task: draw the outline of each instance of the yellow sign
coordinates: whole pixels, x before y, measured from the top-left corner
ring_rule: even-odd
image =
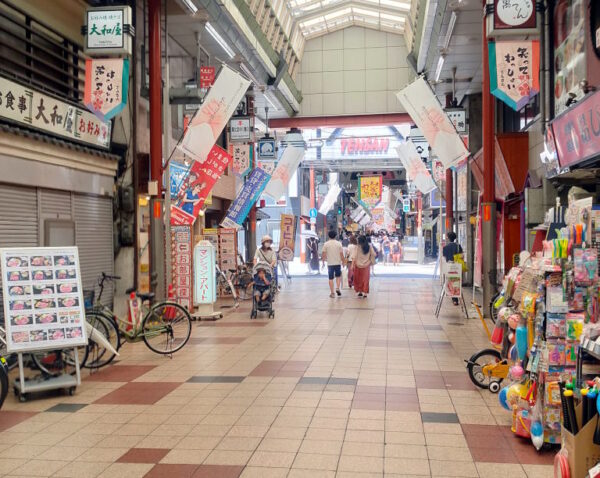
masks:
[[[379,176],[361,176],[359,179],[359,202],[366,207],[372,207],[381,201],[382,187],[382,176],[378,175]]]
[[[295,231],[296,219],[294,215],[286,214],[281,214],[280,233],[279,256],[283,261],[290,261],[294,259],[295,239]]]

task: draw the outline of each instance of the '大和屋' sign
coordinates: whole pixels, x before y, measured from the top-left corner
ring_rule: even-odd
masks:
[[[111,130],[111,122],[103,122],[92,113],[7,79],[0,77],[0,117],[19,124],[44,131],[66,139],[106,149],[110,148]]]
[[[522,109],[533,97],[539,93],[540,87],[539,82],[540,54],[538,41],[497,41],[489,43],[490,87],[492,94],[516,111]]]
[[[128,87],[129,79],[129,59],[111,59],[86,59],[86,75],[84,97],[84,103],[87,108],[103,121],[109,120],[121,112],[124,108],[127,102]]]
[[[122,55],[132,53],[132,42],[133,28],[131,25],[131,7],[125,6],[120,6],[116,7],[107,7],[91,8],[86,11],[86,24],[82,31],[85,32],[86,37],[85,46],[85,52],[92,55],[97,54],[109,55],[113,54]]]

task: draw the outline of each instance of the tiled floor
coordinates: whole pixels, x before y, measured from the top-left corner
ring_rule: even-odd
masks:
[[[475,388],[468,379],[463,360],[487,343],[478,321],[460,319],[458,309],[447,303],[439,320],[433,316],[435,284],[426,279],[376,278],[368,300],[355,299],[347,290],[341,299],[330,299],[324,278],[298,278],[276,298],[276,319],[249,320],[249,303],[229,313],[222,321],[195,323],[191,342],[171,359],[155,355],[142,344],[126,344],[116,365],[86,378],[73,397],[55,394],[21,404],[11,395],[0,413],[0,476],[111,477],[193,477],[197,478],[278,477],[376,477],[425,476],[539,478],[551,477],[553,452],[538,454],[528,441],[522,441],[509,432],[510,415],[499,407],[496,396]]]

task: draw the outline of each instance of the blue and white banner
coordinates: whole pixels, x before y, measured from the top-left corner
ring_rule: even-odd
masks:
[[[271,177],[270,175],[260,168],[255,168],[250,174],[241,190],[227,212],[226,216],[221,223],[221,227],[240,229],[250,210],[262,193]]]

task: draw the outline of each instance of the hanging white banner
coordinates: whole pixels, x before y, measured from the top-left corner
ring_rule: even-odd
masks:
[[[319,209],[320,214],[326,215],[332,207],[336,200],[341,190],[340,186],[336,182],[336,184],[331,185]]]
[[[268,195],[277,200],[286,194],[288,184],[295,171],[296,171],[304,155],[304,149],[293,146],[287,146],[283,152],[281,157],[271,176],[271,178],[264,191]]]
[[[204,162],[213,146],[236,109],[249,86],[250,82],[231,69],[223,66],[214,84],[208,93],[202,105],[190,122],[183,139],[178,147],[185,154],[200,162]]]
[[[414,145],[410,140],[396,148],[400,159],[406,171],[407,179],[411,181],[424,195],[434,190],[436,186],[429,172]]]
[[[469,152],[447,115],[442,108],[437,98],[424,78],[421,77],[396,94],[399,100],[412,119],[419,128],[434,152],[442,162],[445,168],[452,167],[465,158],[469,156]]]

